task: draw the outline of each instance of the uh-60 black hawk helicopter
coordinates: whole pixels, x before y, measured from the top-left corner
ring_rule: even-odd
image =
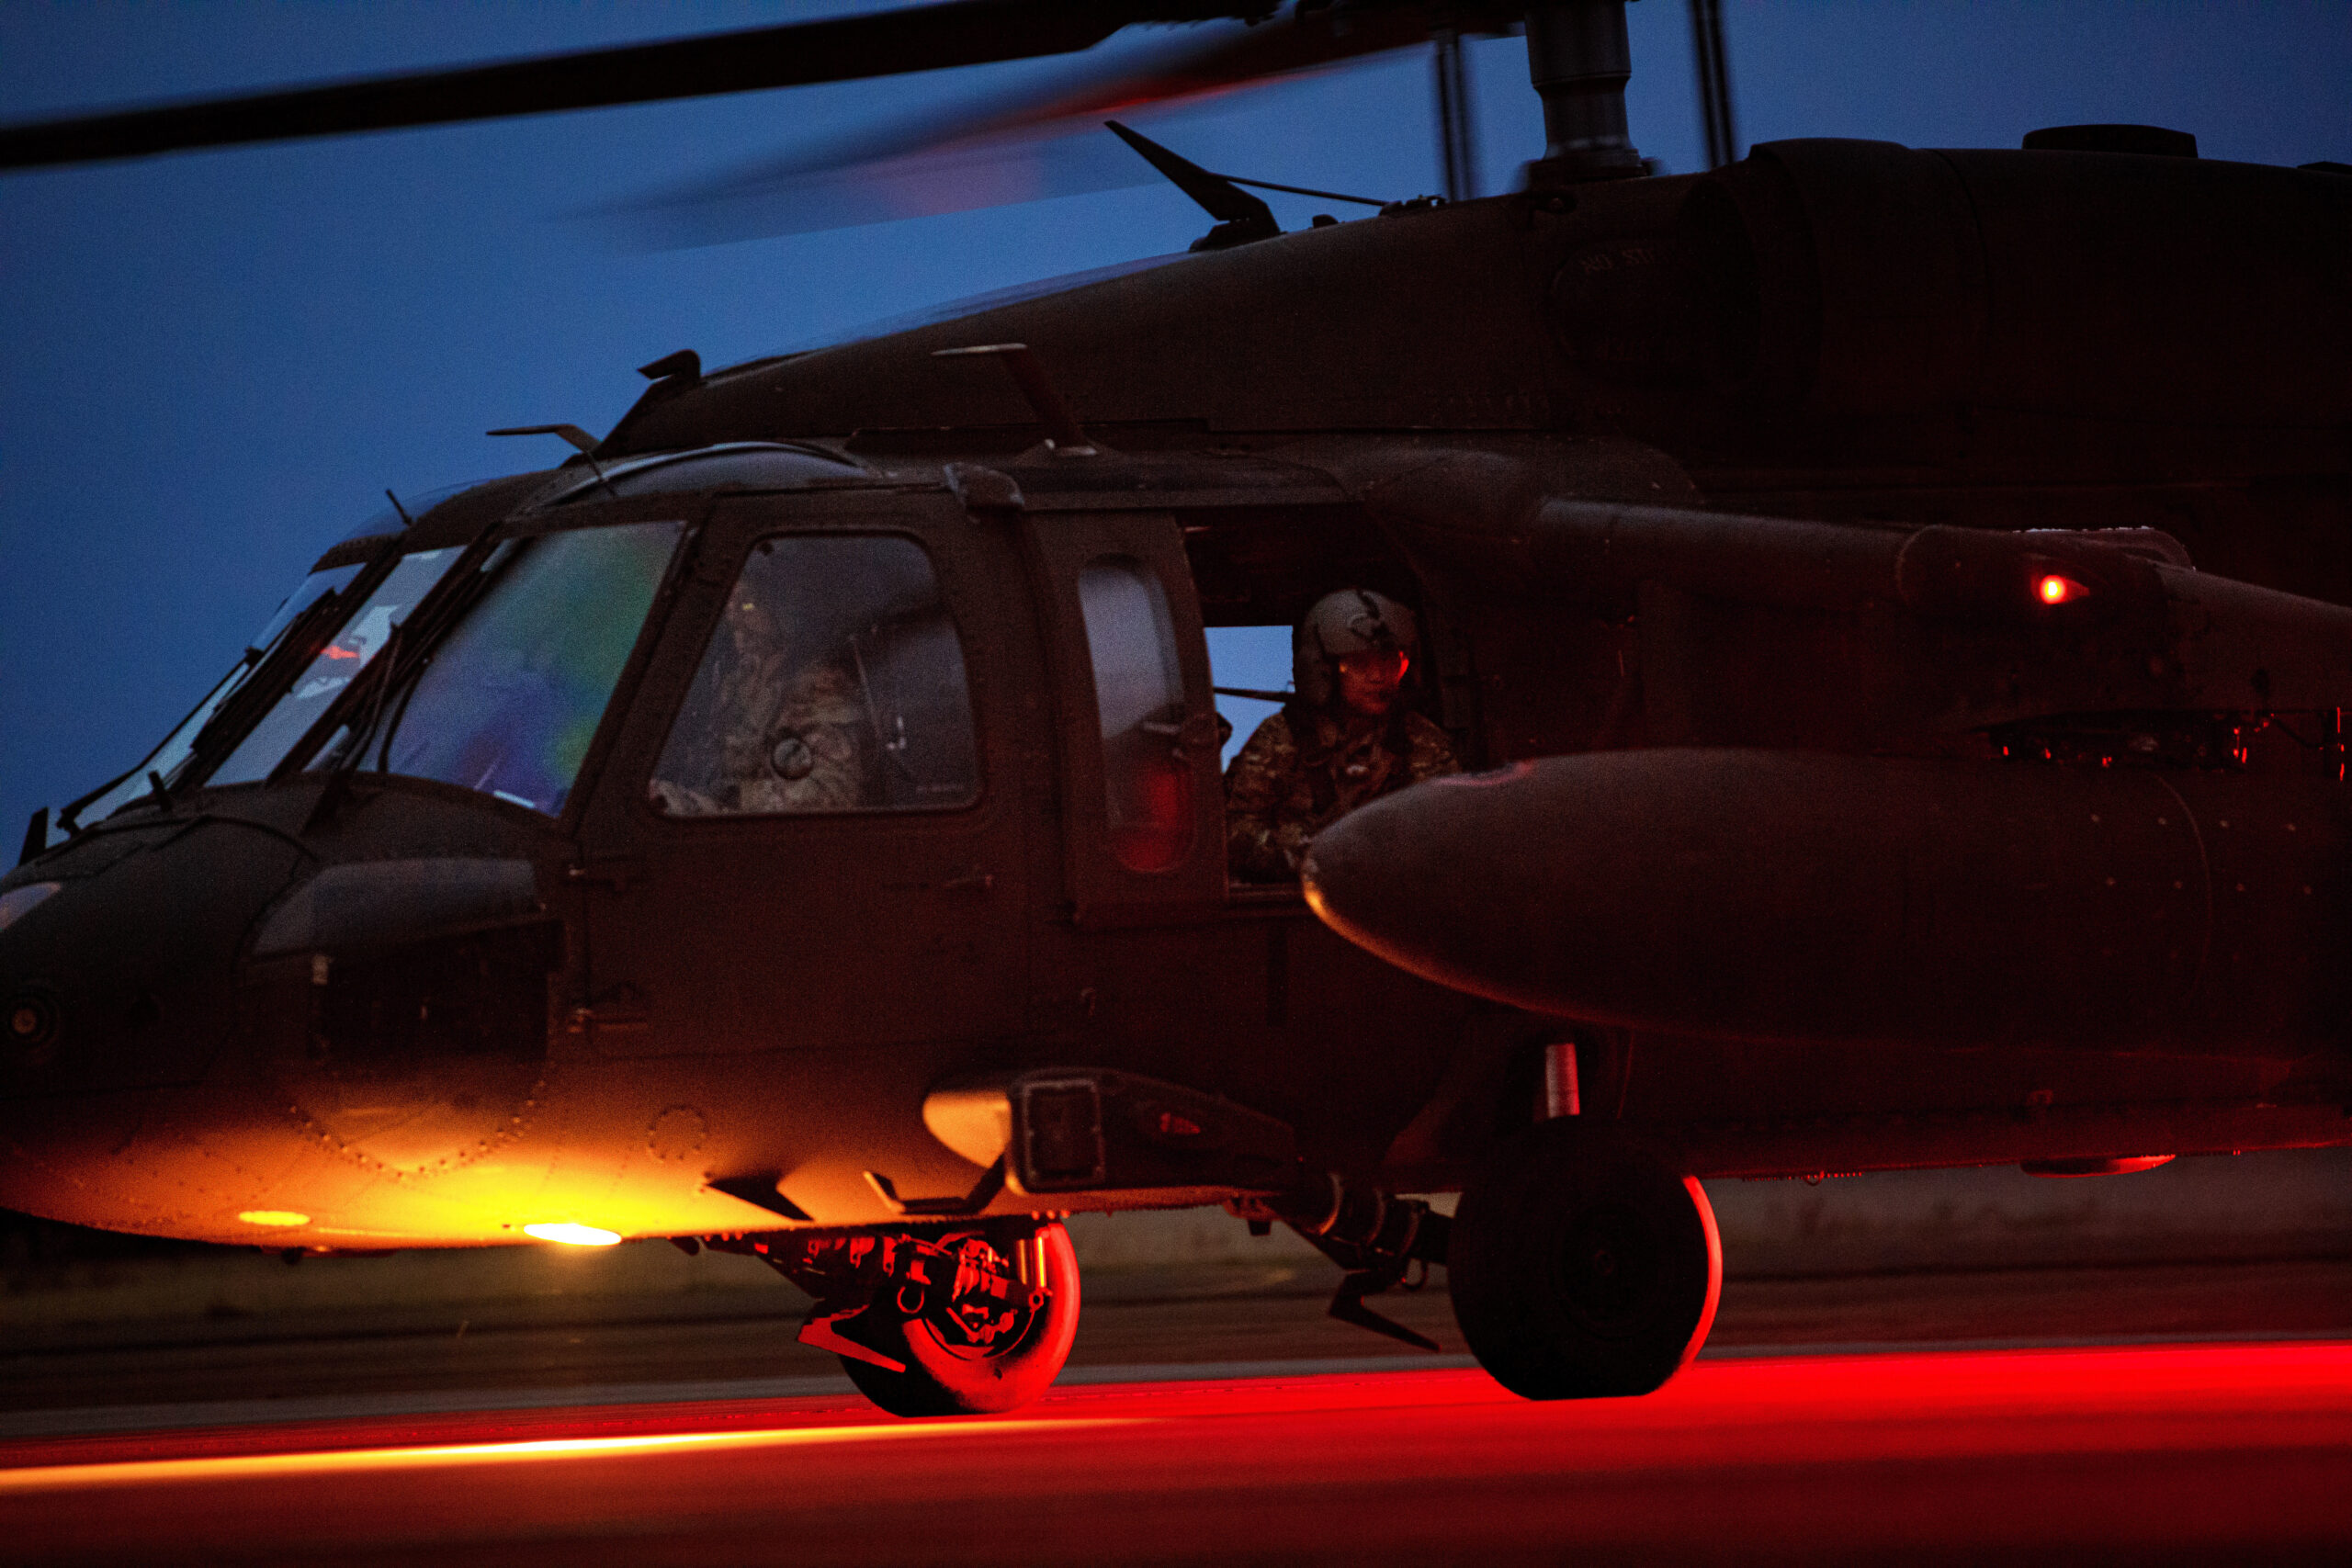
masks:
[[[1080,1305],[1065,1213],[1215,1203],[1304,1231],[1348,1269],[1334,1312],[1398,1334],[1363,1298],[1441,1260],[1470,1348],[1510,1389],[1539,1399],[1650,1391],[1696,1351],[1714,1311],[1721,1252],[1700,1178],[2016,1162],[2052,1175],[2131,1170],[2178,1153],[2347,1143],[2347,707],[2352,660],[2352,171],[2202,162],[2178,132],[2077,126],[1999,152],[1784,141],[1697,176],[1647,178],[1625,135],[1622,0],[1422,7],[1363,2],[1271,18],[1293,41],[1523,24],[1551,141],[1521,191],[1283,233],[1238,184],[1137,142],[1221,221],[1191,256],[892,335],[714,371],[677,354],[620,423],[560,468],[485,484],[335,546],[221,687],[141,767],[33,829],[0,895],[0,1203],[63,1221],[208,1241],[363,1248],[660,1235],[757,1252],[817,1298],[805,1332],[901,1414],[1007,1408],[1038,1394],[1068,1353]],[[838,78],[1080,48],[1130,22],[1250,15],[1251,5],[961,0],[865,18],[0,132],[10,165]],[[1204,626],[1285,623],[1340,586],[1410,604],[1426,629],[1416,699],[1476,771],[1381,798],[1316,837],[1300,891],[1229,881]],[[1461,1190],[1451,1223],[1405,1193]]]

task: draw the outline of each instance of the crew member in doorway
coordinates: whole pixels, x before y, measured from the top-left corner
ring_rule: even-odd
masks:
[[[1460,771],[1449,739],[1436,725],[1404,705],[1401,685],[1419,648],[1414,617],[1407,607],[1367,589],[1346,589],[1317,601],[1298,626],[1294,644],[1294,698],[1260,726],[1226,773],[1229,868],[1238,880],[1270,883],[1295,879],[1311,839],[1325,826],[1370,800],[1423,780]]]

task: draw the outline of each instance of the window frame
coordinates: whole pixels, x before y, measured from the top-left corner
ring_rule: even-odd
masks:
[[[1058,782],[1067,894],[1074,919],[1082,926],[1111,928],[1211,919],[1227,899],[1222,774],[1203,616],[1179,519],[1172,511],[1078,511],[1030,512],[1020,524],[1047,625],[1047,660],[1059,749]],[[1111,840],[1108,803],[1110,770],[1102,736],[1090,639],[1079,585],[1085,570],[1106,558],[1125,558],[1156,578],[1166,603],[1185,709],[1181,746],[1191,757],[1194,829],[1188,853],[1166,871],[1137,871],[1124,863]]]
[[[370,790],[395,789],[464,800],[566,835],[576,831],[600,785],[609,757],[633,714],[650,661],[662,644],[680,595],[692,579],[713,498],[688,492],[598,501],[559,511],[501,515],[467,532],[424,528],[370,542],[383,552],[370,556],[367,570],[344,591],[355,612],[407,555],[456,545],[461,558],[409,613],[413,618],[451,590],[469,557],[480,560],[507,543],[520,544],[552,535],[648,522],[677,523],[682,532],[560,811],[554,816],[489,794],[430,779],[360,767],[349,772]],[[193,786],[198,793],[260,790],[325,778],[307,766],[333,734],[345,709],[341,693],[265,779],[215,785],[209,774],[253,728],[250,719]],[[273,680],[281,694],[309,663],[307,658]],[[416,678],[413,670],[395,671],[390,678],[401,687]],[[342,546],[321,558],[321,568],[337,559]]]

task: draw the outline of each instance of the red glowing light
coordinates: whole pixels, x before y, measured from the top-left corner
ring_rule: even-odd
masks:
[[[331,660],[345,660],[360,658],[359,650],[345,649],[330,643],[322,650],[323,656]]]
[[[2082,583],[2061,575],[2052,573],[2043,575],[2037,580],[2036,595],[2042,604],[2052,605],[2068,603],[2086,596],[2089,591]]]
[[[1187,1560],[1221,1561],[1253,1551],[1272,1529],[1311,1552],[1332,1515],[1292,1527],[1219,1502],[1272,1473],[1308,1500],[1342,1496],[1360,1540],[1404,1540],[1422,1556],[1470,1560],[1529,1539],[1633,1542],[1637,1560],[1690,1558],[1719,1544],[1726,1495],[1772,1543],[1803,1540],[1812,1555],[1881,1560],[1924,1538],[1947,1541],[1967,1561],[2048,1557],[2048,1540],[2103,1540],[2118,1561],[2171,1561],[2189,1550],[2227,1561],[2301,1560],[2342,1534],[2342,1434],[2352,1387],[2352,1343],[2222,1343],[1924,1353],[1741,1355],[1698,1361],[1657,1394],[1639,1399],[1522,1403],[1472,1368],[1063,1387],[1024,1415],[913,1422],[843,1408],[841,1395],[379,1415],[264,1425],[56,1436],[0,1443],[0,1495],[12,1540],[115,1560],[224,1556],[251,1544],[254,1517],[293,1495],[345,1544],[437,1537],[459,1547],[521,1531],[594,1541],[697,1528],[763,1485],[784,1496],[772,1529],[790,1533],[831,1522],[800,1499],[854,1498],[874,1559],[937,1559],[940,1527],[923,1512],[947,1476],[984,1475],[992,1493],[1023,1508],[1025,1560],[1081,1562],[1120,1553],[1139,1519]],[[1408,1482],[1364,1492],[1364,1454],[1385,1455]],[[1442,1510],[1476,1487],[1479,1517]]]

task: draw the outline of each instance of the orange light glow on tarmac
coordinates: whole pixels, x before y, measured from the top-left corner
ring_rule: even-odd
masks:
[[[955,1436],[959,1429],[951,1423],[908,1423],[888,1426],[788,1427],[744,1431],[690,1432],[185,1458],[0,1470],[0,1494],[184,1482],[313,1476],[330,1473],[566,1459],[680,1450],[765,1448]],[[1019,1428],[1096,1427],[1133,1424],[1118,1418],[1000,1422]]]

